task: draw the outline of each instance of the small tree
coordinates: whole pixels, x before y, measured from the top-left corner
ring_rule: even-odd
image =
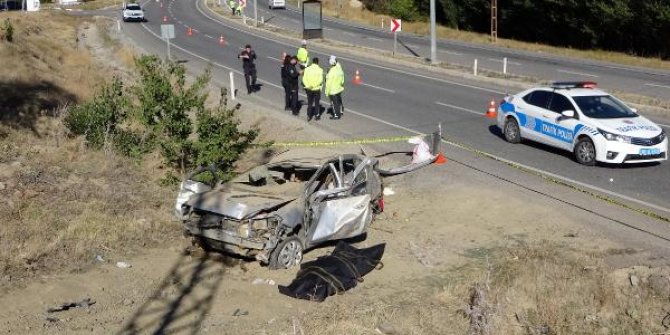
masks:
[[[196,131],[198,136],[194,146],[195,158],[195,166],[208,166],[213,164],[219,167],[220,171],[220,178],[225,180],[229,177],[234,168],[234,164],[244,152],[245,152],[258,136],[258,130],[255,128],[245,132],[239,130],[239,121],[235,118],[235,114],[240,108],[239,103],[232,108],[228,108],[227,89],[221,89],[219,103],[216,109],[206,109],[199,112],[196,117],[197,130]]]
[[[186,70],[184,66],[170,61],[164,62],[156,56],[142,56],[136,60],[136,65],[139,71],[140,76],[138,84],[133,89],[137,101],[136,112],[142,124],[146,127],[145,131],[151,136],[155,136],[163,157],[168,165],[175,168],[182,174],[192,165],[194,160],[193,143],[190,138],[193,131],[193,124],[188,114],[204,111],[207,94],[205,90],[210,78],[210,70],[197,77],[191,85],[186,84]]]

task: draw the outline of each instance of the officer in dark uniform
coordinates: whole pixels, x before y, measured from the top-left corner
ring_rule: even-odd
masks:
[[[238,59],[241,59],[243,62],[243,68],[247,90],[249,94],[258,90],[257,83],[257,73],[255,64],[256,56],[255,51],[252,50],[250,45],[248,43],[242,52],[238,55]]]

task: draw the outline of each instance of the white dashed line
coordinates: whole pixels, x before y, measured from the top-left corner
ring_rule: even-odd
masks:
[[[445,103],[439,102],[435,102],[436,104],[447,107],[453,109],[469,113],[479,115],[483,115],[483,113],[478,111],[476,111],[462,107],[457,106]]]
[[[215,37],[205,34],[203,35],[208,38],[212,39]]]
[[[441,53],[452,55],[461,56],[464,54],[456,52],[452,51],[443,50],[439,50],[440,54]]]
[[[269,59],[274,60],[280,62],[281,62],[281,60],[277,58],[269,56],[265,56]]]
[[[361,85],[373,88],[387,92],[391,93],[395,93],[395,91],[390,89],[385,88],[373,85],[365,83],[361,83]]]
[[[504,62],[503,59],[498,59],[490,58],[487,60],[499,63],[503,63]],[[521,64],[517,62],[509,61],[509,59],[507,63],[513,65],[518,65],[520,66]]]
[[[646,86],[647,86],[663,88],[670,89],[670,86],[657,84],[647,83],[643,84]]]
[[[585,73],[583,73],[566,70],[561,69],[557,69],[556,71],[562,73],[570,74],[575,75],[589,77],[597,78],[600,76],[591,74]]]

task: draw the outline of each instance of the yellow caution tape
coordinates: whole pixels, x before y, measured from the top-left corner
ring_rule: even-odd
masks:
[[[365,138],[345,140],[322,141],[300,142],[279,142],[273,143],[274,146],[293,147],[302,147],[327,146],[331,146],[353,144],[365,144],[382,143],[395,142],[406,141],[418,135],[414,135],[412,136],[381,137],[379,138]]]

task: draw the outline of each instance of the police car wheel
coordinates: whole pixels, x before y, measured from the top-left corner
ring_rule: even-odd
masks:
[[[596,164],[596,151],[595,146],[592,140],[588,138],[582,138],[576,143],[574,150],[574,154],[577,161],[581,164],[589,166],[592,166]]]
[[[507,141],[511,143],[519,143],[521,140],[520,131],[519,126],[517,122],[514,118],[509,118],[505,121],[504,128],[504,136],[506,140]]]

